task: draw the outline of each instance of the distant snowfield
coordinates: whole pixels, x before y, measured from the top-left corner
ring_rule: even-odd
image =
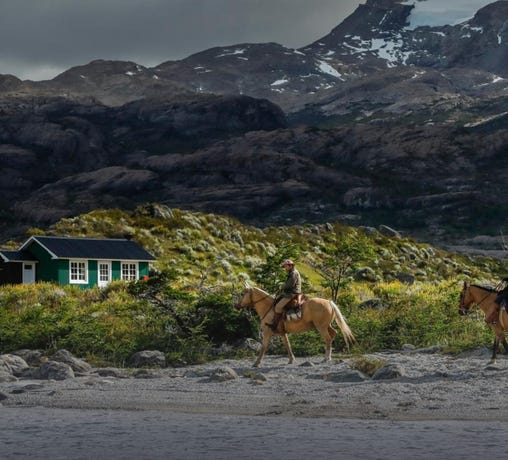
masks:
[[[400,3],[408,5],[416,5],[409,18],[410,24],[408,29],[413,29],[419,26],[433,26],[454,25],[459,24],[473,17],[477,11],[485,6],[494,2],[496,0],[408,0]]]

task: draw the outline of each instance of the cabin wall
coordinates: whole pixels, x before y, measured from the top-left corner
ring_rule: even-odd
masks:
[[[23,263],[16,262],[12,262],[6,263],[2,261],[0,264],[0,285],[11,284],[21,284],[23,280],[22,270],[23,268]]]

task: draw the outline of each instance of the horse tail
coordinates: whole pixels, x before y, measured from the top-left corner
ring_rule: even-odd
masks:
[[[334,318],[342,333],[347,348],[348,350],[352,343],[356,341],[355,337],[345,320],[337,305],[333,301],[329,301],[334,313]]]

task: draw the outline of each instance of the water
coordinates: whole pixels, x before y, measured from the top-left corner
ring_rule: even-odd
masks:
[[[264,459],[349,459],[459,459],[463,460],[473,458],[505,459],[508,455],[508,447],[504,441],[506,424],[499,422],[351,420],[339,419],[191,414],[157,411],[90,410],[0,407],[0,456],[1,460],[22,459],[108,460],[199,459]]]

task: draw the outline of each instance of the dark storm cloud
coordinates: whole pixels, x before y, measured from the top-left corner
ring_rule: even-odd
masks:
[[[277,42],[290,47],[304,46],[325,35],[364,0],[73,0],[0,0],[0,73],[11,73],[23,78],[50,78],[69,67],[86,63],[94,59],[108,59],[131,60],[144,65],[155,65],[168,60],[179,59],[210,47],[248,42]]]

